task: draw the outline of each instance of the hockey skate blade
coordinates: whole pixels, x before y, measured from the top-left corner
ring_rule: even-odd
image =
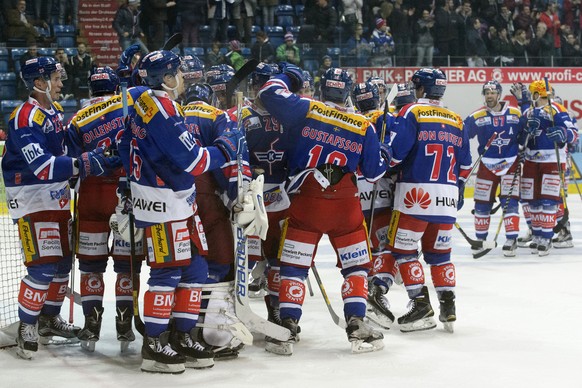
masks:
[[[427,317],[411,323],[405,324],[400,324],[400,331],[404,333],[434,329],[436,327],[436,323],[433,317]]]
[[[120,341],[120,352],[123,353],[127,353],[129,348],[130,341]]]
[[[443,322],[444,330],[449,333],[454,333],[454,322]]]
[[[45,346],[64,346],[79,345],[80,341],[77,337],[67,338],[55,336],[39,336],[39,343]]]
[[[16,350],[16,355],[20,358],[24,360],[32,360],[34,352],[29,350],[21,349],[23,348],[18,347]]]
[[[265,351],[278,355],[285,356],[290,356],[293,354],[294,342],[287,341],[283,342],[278,341],[274,342],[267,341],[265,345]]]
[[[141,369],[143,372],[152,373],[177,374],[182,374],[185,370],[185,366],[183,363],[175,364],[166,364],[157,362],[154,360],[148,360],[144,359],[141,365]]]
[[[186,369],[187,368],[196,369],[205,369],[212,368],[214,365],[214,359],[212,358],[194,359],[196,358],[187,357],[185,364]]]
[[[229,329],[232,335],[239,339],[242,343],[249,346],[253,344],[253,336],[246,326],[241,322],[237,322],[229,325]]]
[[[87,341],[80,341],[80,344],[81,348],[85,350],[90,352],[94,352],[95,350],[95,346],[97,341],[93,341],[89,340]]]
[[[363,340],[350,341],[351,343],[351,352],[355,354],[367,353],[381,350],[385,347],[382,339],[378,339],[370,342],[366,342]]]
[[[366,317],[369,321],[375,325],[379,326],[381,328],[386,330],[390,330],[392,326],[393,322],[382,314],[378,314],[373,310],[368,310],[367,313]]]

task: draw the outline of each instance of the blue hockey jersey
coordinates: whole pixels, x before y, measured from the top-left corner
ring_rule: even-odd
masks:
[[[29,214],[41,211],[54,210],[69,210],[70,190],[68,181],[73,175],[73,160],[66,155],[65,136],[65,129],[63,125],[63,109],[57,102],[52,103],[49,109],[44,108],[34,98],[30,97],[24,103],[16,108],[10,115],[8,136],[5,145],[2,161],[2,171],[10,216],[15,220]]]

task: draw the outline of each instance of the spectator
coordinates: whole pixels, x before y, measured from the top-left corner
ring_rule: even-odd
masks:
[[[531,39],[535,32],[533,28],[534,24],[535,24],[535,20],[532,14],[531,9],[529,5],[524,4],[520,7],[520,11],[516,10],[513,17],[514,21],[514,25],[515,29],[522,29],[526,33],[526,37],[528,40]]]
[[[500,13],[494,17],[494,23],[498,30],[501,30],[501,28],[505,27],[509,36],[513,35],[515,29],[514,28],[513,19],[511,13],[506,5],[500,5]]]
[[[188,47],[197,46],[201,43],[199,39],[198,32],[200,26],[206,24],[207,12],[207,0],[180,0],[177,4],[177,11],[181,18],[181,32],[183,36],[183,40],[182,43],[184,47]]]
[[[391,33],[393,37],[395,46],[395,57],[397,61],[397,65],[406,66],[411,63],[412,55],[412,40],[414,24],[412,16],[414,13],[414,8],[409,8],[403,5],[403,0],[395,0],[393,9],[387,21],[391,28]]]
[[[451,58],[451,65],[456,66],[461,66],[465,65],[465,44],[466,30],[464,22],[460,15],[455,12],[454,0],[445,0],[448,2],[448,6],[450,18],[450,34],[449,51]]]
[[[210,22],[210,33],[212,41],[218,41],[222,43],[226,43],[228,38],[227,34],[228,26],[228,15],[230,8],[230,4],[225,0],[217,0],[209,4],[208,18]]]
[[[373,48],[370,63],[371,66],[392,66],[392,54],[393,54],[395,45],[391,35],[388,31],[388,28],[384,19],[378,18],[376,21],[376,29],[373,31],[371,39],[371,44]]]
[[[560,29],[561,23],[557,11],[558,7],[556,1],[557,0],[551,0],[545,7],[545,11],[540,14],[539,21],[545,24],[547,28],[547,32],[553,39],[553,46],[552,55],[559,61],[561,54],[561,50]]]
[[[62,79],[63,87],[61,90],[61,94],[63,99],[68,99],[73,97],[72,90],[72,85],[73,77],[72,79],[73,70],[68,57],[64,49],[65,48],[57,48],[55,52],[54,58],[59,62],[65,71],[67,75],[67,79]]]
[[[229,42],[229,52],[225,56],[226,62],[230,65],[237,71],[243,66],[246,61],[244,57],[242,56],[241,51],[241,43],[237,40],[233,40]]]
[[[159,49],[164,45],[167,26],[166,25],[168,17],[168,8],[176,6],[176,1],[158,0],[144,0],[142,7],[144,21],[146,26],[145,32],[147,39],[148,47],[150,51]]]
[[[438,4],[434,14],[435,18],[434,34],[435,40],[435,47],[438,51],[438,55],[435,59],[435,65],[439,65],[444,66],[449,64],[449,56],[455,51],[451,49],[452,41],[458,36],[457,25],[453,24],[448,0],[437,0],[435,4]]]
[[[368,65],[368,60],[371,53],[372,49],[369,42],[363,37],[363,28],[362,24],[357,24],[353,34],[350,37],[347,42],[346,45],[347,52],[349,57],[347,58],[349,63],[348,66],[364,66]]]
[[[71,24],[77,29],[78,24],[78,20],[79,0],[58,0],[58,24]]]
[[[496,38],[492,40],[492,47],[491,56],[493,60],[492,64],[496,66],[511,66],[514,61],[514,51],[513,44],[508,36],[508,31],[506,27],[501,27]]]
[[[263,14],[263,26],[275,26],[275,11],[279,3],[279,0],[259,0],[258,3],[262,10]]]
[[[6,26],[6,39],[24,39],[28,47],[36,44],[37,39],[41,40],[39,34],[33,26],[38,25],[44,28],[49,28],[45,21],[31,21],[26,15],[26,0],[18,0],[15,8],[5,10]]]
[[[345,36],[353,36],[357,28],[362,25],[362,14],[363,0],[342,0],[343,8],[343,16],[344,32]]]
[[[253,45],[251,49],[251,56],[261,62],[268,63],[274,62],[275,54],[275,49],[269,39],[268,35],[264,31],[260,30],[256,34],[256,41]]]
[[[116,12],[112,25],[114,30],[117,32],[120,45],[123,51],[133,44],[139,44],[144,53],[148,52],[147,48],[142,40],[145,36],[139,24],[139,13],[138,9],[140,5],[140,0],[128,0],[127,3],[123,4]]]
[[[93,60],[91,56],[87,53],[87,49],[85,43],[80,43],[77,47],[77,54],[70,59],[72,75],[71,73],[68,78],[72,78],[72,82],[73,90],[78,91],[80,85],[86,85],[90,70],[93,66]]]
[[[254,16],[254,11],[257,7],[257,0],[243,0],[238,2],[234,2],[231,8],[231,16],[239,36],[239,40],[248,45],[251,41],[252,28]]]
[[[316,42],[325,44],[326,43],[334,43],[334,32],[337,25],[337,10],[330,4],[328,0],[317,0],[317,4],[319,7],[315,15],[315,19],[314,23],[315,29]]]
[[[288,62],[298,66],[300,65],[300,51],[297,45],[295,45],[293,35],[289,32],[284,36],[285,42],[277,47],[276,54],[277,61],[282,62]]]
[[[464,0],[461,6],[458,7],[456,11],[463,21],[465,25],[466,26],[470,27],[473,14],[473,13],[470,0]]]
[[[481,36],[481,23],[479,18],[474,18],[472,28],[468,30],[466,40],[466,45],[467,63],[469,67],[478,67],[487,66],[485,58],[489,55],[486,45]]]
[[[332,58],[328,55],[326,55],[322,57],[322,62],[317,72],[316,76],[314,80],[315,93],[317,94],[316,99],[318,98],[320,90],[320,83],[322,75],[329,69],[332,67]]]
[[[530,50],[529,52],[532,58],[532,66],[543,66],[547,67],[552,66],[553,62],[552,56],[554,47],[553,38],[547,31],[547,28],[546,24],[540,21],[537,25],[536,29],[536,33],[529,46]]]
[[[582,64],[582,52],[580,48],[580,43],[576,39],[573,33],[569,32],[566,36],[566,40],[562,43],[562,65],[566,67],[570,67],[579,66]]]
[[[422,17],[416,22],[415,34],[417,57],[416,66],[419,67],[425,66],[432,67],[434,44],[434,19],[429,10],[425,9],[422,13]]]
[[[514,66],[530,66],[531,62],[530,58],[528,54],[528,47],[530,42],[527,38],[526,33],[523,29],[517,29],[512,40],[513,44],[514,52]]]
[[[38,53],[37,44],[33,44],[28,46],[28,50],[20,57],[19,62],[21,68],[23,67],[26,62],[27,61],[31,59],[39,57]]]
[[[220,51],[220,43],[216,41],[212,43],[211,51],[207,53],[206,64],[209,67],[216,65],[223,64],[225,63],[225,59],[223,54]]]

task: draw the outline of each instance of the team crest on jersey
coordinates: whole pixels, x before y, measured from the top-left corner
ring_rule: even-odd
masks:
[[[506,139],[502,138],[499,136],[497,136],[491,143],[492,146],[498,147],[499,152],[501,153],[502,148],[506,146],[510,143],[510,139]]]
[[[422,188],[413,188],[405,194],[404,201],[404,205],[409,209],[416,205],[420,206],[420,208],[424,210],[428,208],[431,203],[431,199],[429,193],[424,191]]]
[[[265,152],[253,152],[258,161],[265,162],[269,164],[269,174],[272,174],[272,164],[278,162],[282,161],[285,154],[285,151],[279,151],[275,149],[275,145],[280,139],[275,139],[270,145],[270,149]]]

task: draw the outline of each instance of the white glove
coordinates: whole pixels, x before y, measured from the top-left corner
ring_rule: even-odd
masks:
[[[128,213],[123,212],[124,207],[120,204],[116,206],[115,213],[111,215],[109,223],[111,230],[119,234],[124,241],[131,243],[130,228],[130,219]],[[142,240],[144,232],[145,231],[141,228],[134,227],[134,243]]]
[[[244,229],[244,234],[248,236],[258,236],[265,241],[268,228],[268,219],[263,200],[263,191],[264,177],[261,175],[250,182],[248,191],[245,193],[242,204],[237,204],[235,207],[235,222]]]

